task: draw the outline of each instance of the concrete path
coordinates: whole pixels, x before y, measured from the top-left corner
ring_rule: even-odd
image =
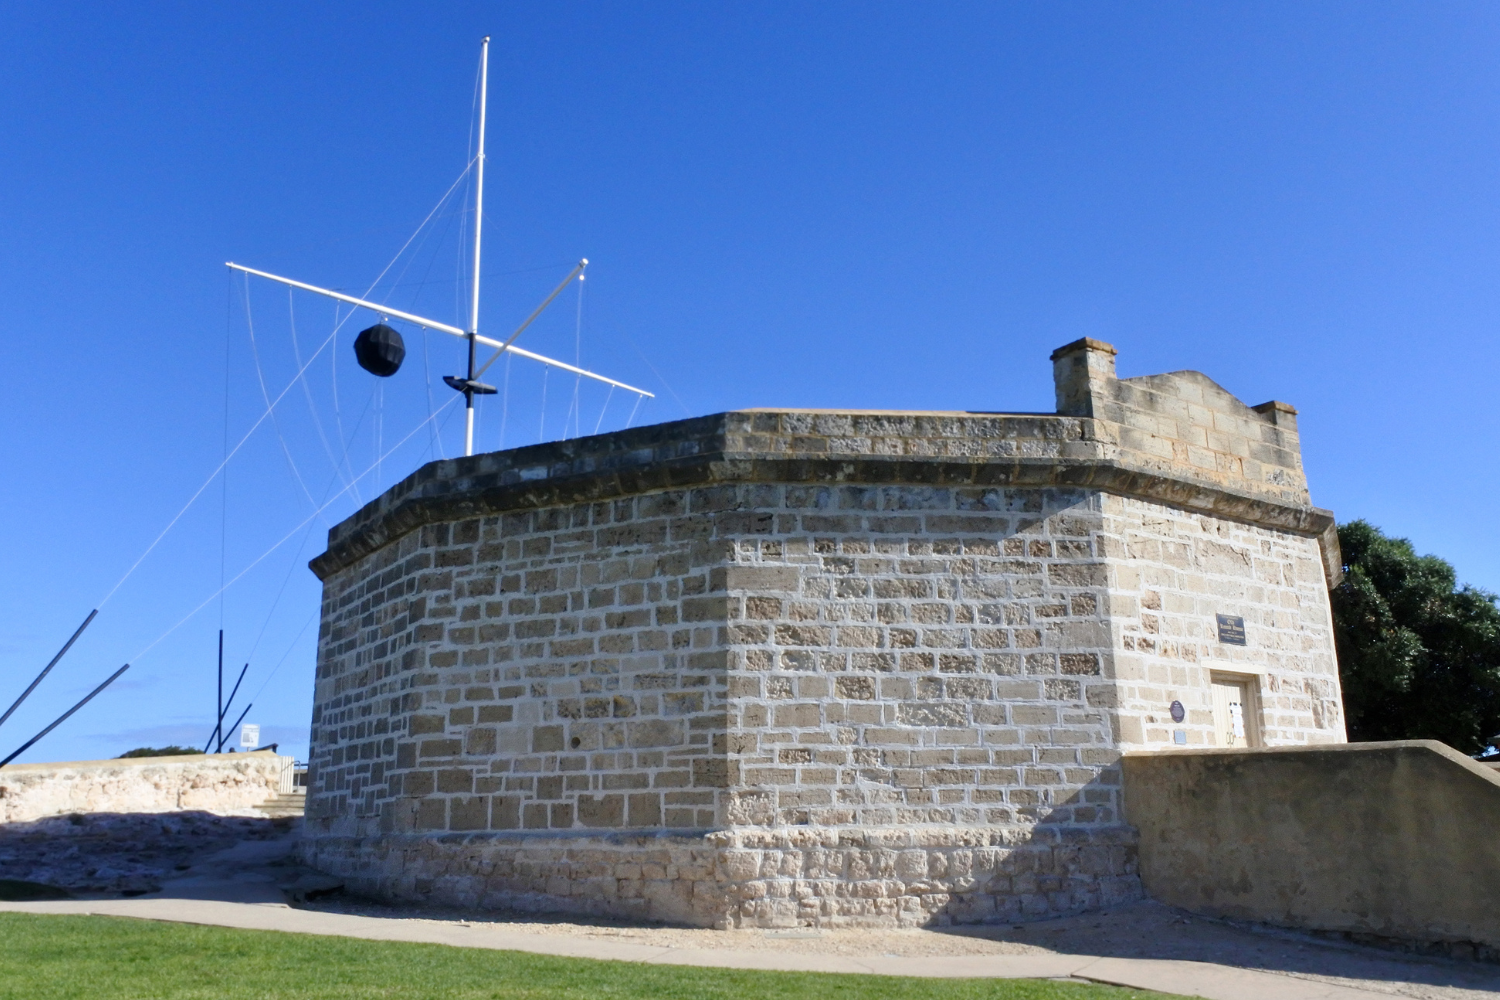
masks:
[[[1108,912],[1007,927],[961,927],[915,930],[714,930],[640,925],[552,916],[510,916],[427,909],[335,897],[293,909],[281,887],[305,872],[292,857],[298,831],[288,829],[174,857],[158,865],[162,879],[156,892],[128,899],[113,893],[50,902],[0,903],[0,911],[106,915],[240,928],[519,951],[568,957],[708,967],[940,977],[1070,978],[1219,1000],[1489,1000],[1500,997],[1500,967],[1471,962],[1424,959],[1327,942],[1302,935],[1230,926],[1146,902]],[[113,858],[78,857],[73,863],[83,871]]]
[[[567,957],[706,967],[959,978],[1075,978],[1096,982],[1222,1000],[1390,1000],[1391,993],[1211,963],[1063,954],[986,955],[906,957],[808,954],[774,951],[671,947],[515,931],[504,924],[400,919],[292,908],[282,903],[246,903],[207,899],[144,898],[0,904],[0,912],[105,915],[239,928],[518,951]]]

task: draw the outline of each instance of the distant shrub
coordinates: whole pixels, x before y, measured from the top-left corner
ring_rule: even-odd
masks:
[[[159,748],[145,747],[133,749],[121,755],[118,759],[201,754],[200,750],[192,748],[174,745]]]

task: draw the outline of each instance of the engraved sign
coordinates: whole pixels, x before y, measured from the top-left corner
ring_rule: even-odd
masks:
[[[1218,640],[1222,643],[1246,646],[1246,635],[1243,617],[1221,614],[1217,614]]]

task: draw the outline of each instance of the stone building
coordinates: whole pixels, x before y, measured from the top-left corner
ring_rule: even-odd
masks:
[[[369,893],[471,906],[624,915],[713,926],[888,925],[1015,920],[1083,910],[1139,896],[1133,830],[1121,820],[1118,760],[1123,750],[1222,743],[1299,744],[1345,740],[1327,592],[1340,566],[1331,514],[1311,505],[1301,464],[1295,410],[1277,401],[1250,408],[1196,371],[1117,380],[1114,347],[1087,338],[1055,351],[1056,414],[748,410],[428,464],[337,527],[312,567],[324,583],[304,858]]]

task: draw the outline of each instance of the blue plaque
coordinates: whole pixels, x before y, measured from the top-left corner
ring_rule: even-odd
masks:
[[[1246,635],[1243,617],[1221,614],[1217,614],[1218,639],[1220,643],[1244,646],[1247,644]]]

